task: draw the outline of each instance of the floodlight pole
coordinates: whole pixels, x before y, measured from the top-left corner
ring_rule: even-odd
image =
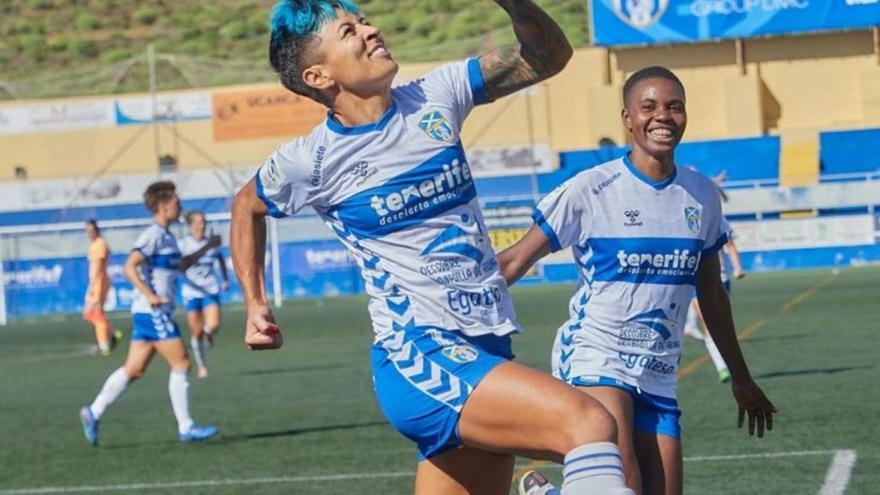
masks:
[[[874,26],[873,28],[872,26],[874,52],[876,57],[876,61],[879,66],[880,64],[880,27]]]
[[[746,75],[746,66],[744,40],[738,37],[735,41],[736,63],[740,71],[740,75]]]
[[[155,154],[156,163],[158,164],[161,154],[157,114],[157,91],[155,51],[153,43],[147,45],[147,55],[149,78],[149,90],[151,98],[151,125],[153,129]]]

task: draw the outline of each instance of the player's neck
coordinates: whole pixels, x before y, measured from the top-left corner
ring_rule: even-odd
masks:
[[[340,124],[346,127],[354,127],[367,124],[371,124],[379,121],[392,104],[391,94],[388,92],[378,95],[366,97],[362,97],[352,93],[342,92],[336,98],[332,110],[331,118]]]
[[[633,164],[642,174],[654,181],[660,182],[670,177],[673,173],[675,168],[674,159],[672,154],[660,157],[656,157],[647,153],[643,150],[633,147],[630,157]]]
[[[168,219],[162,215],[158,214],[157,214],[153,216],[153,218],[154,222],[159,225],[159,226],[167,229],[171,222],[172,221]]]

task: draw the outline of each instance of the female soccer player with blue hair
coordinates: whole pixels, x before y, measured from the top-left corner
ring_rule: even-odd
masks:
[[[398,68],[378,30],[347,0],[280,1],[273,13],[269,59],[285,87],[329,107],[328,119],[313,131],[278,148],[249,183],[236,195],[232,213],[231,242],[234,265],[243,289],[248,314],[245,340],[250,349],[273,349],[282,346],[282,335],[268,306],[264,286],[265,214],[284,218],[309,205],[357,258],[370,298],[369,308],[376,336],[371,350],[376,394],[382,411],[397,430],[417,443],[420,456],[415,485],[416,494],[508,494],[515,454],[566,463],[564,494],[626,494],[613,419],[598,402],[546,374],[512,363],[511,335],[520,330],[482,218],[471,173],[460,140],[461,124],[475,105],[490,102],[554,75],[564,68],[573,51],[557,24],[530,0],[495,0],[510,16],[520,45],[490,52],[484,56],[442,66],[409,83],[391,88]]]
[[[737,342],[727,294],[720,277],[718,251],[727,243],[717,185],[694,170],[674,165],[674,150],[684,134],[687,121],[684,86],[669,69],[651,66],[634,73],[624,85],[622,119],[631,136],[631,153],[576,175],[545,197],[534,212],[535,225],[515,244],[497,256],[508,284],[517,281],[536,261],[550,252],[571,247],[579,270],[579,286],[570,303],[570,318],[558,331],[553,352],[553,374],[602,403],[615,418],[627,482],[637,493],[674,495],[682,492],[682,459],[676,385],[684,319],[695,287],[708,327],[732,374],[732,390],[739,407],[739,425],[748,412],[750,434],[772,428],[774,407],[752,379]],[[550,493],[545,478],[525,476],[520,491],[527,494]]]

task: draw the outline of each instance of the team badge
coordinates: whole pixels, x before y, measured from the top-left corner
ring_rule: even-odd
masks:
[[[641,30],[648,27],[658,21],[668,8],[669,0],[614,0],[613,6],[616,14],[622,20],[634,28]]]
[[[454,137],[452,127],[447,119],[438,111],[433,111],[422,116],[419,125],[422,130],[430,137],[435,140],[452,143]]]
[[[479,355],[479,351],[473,346],[469,344],[459,344],[455,345],[449,346],[443,348],[442,353],[445,357],[457,363],[464,364],[475,361]]]
[[[688,228],[695,234],[699,232],[701,227],[701,215],[699,210],[695,207],[688,207],[684,209],[685,219],[687,223]]]

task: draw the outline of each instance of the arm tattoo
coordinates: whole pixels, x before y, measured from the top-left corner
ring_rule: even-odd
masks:
[[[539,7],[530,0],[495,0],[510,15],[519,45],[493,50],[480,58],[480,64],[486,86],[487,97],[490,101],[510,94],[548,78],[562,70],[571,57],[572,49],[560,27]]]

